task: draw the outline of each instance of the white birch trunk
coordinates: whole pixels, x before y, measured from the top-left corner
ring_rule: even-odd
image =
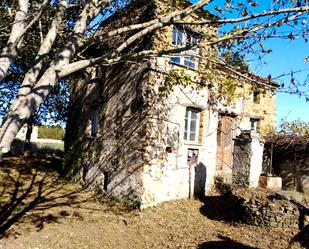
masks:
[[[6,75],[9,68],[9,67],[16,57],[17,55],[17,51],[16,51],[18,40],[20,40],[22,34],[26,26],[28,9],[28,0],[18,0],[17,4],[18,8],[15,17],[14,24],[13,24],[11,33],[7,43],[5,47],[2,49],[0,57],[0,82],[3,80]]]
[[[23,97],[26,97],[31,91],[32,87],[33,87],[42,68],[44,62],[43,57],[49,53],[56,38],[59,30],[58,30],[64,16],[66,8],[68,7],[66,1],[61,1],[59,4],[59,9],[56,14],[53,20],[50,28],[47,34],[43,40],[40,47],[35,60],[39,62],[35,65],[27,72],[21,85],[21,87],[17,95],[10,108],[11,111],[14,111],[18,106]]]
[[[74,55],[78,47],[83,44],[81,38],[85,31],[89,23],[100,11],[100,7],[97,7],[98,1],[93,1],[87,4],[81,14],[73,30],[74,34],[66,45],[64,49],[54,61],[50,65],[50,66],[41,77],[32,89],[31,93],[22,101],[17,102],[18,108],[14,110],[10,117],[10,119],[6,120],[5,128],[2,132],[0,139],[0,155],[9,151],[12,142],[21,128],[34,112],[35,112],[57,82],[59,78],[56,68],[61,67],[69,63],[70,60]]]
[[[39,106],[43,101],[57,82],[62,73],[61,68],[67,65],[74,54],[75,54],[76,50],[82,43],[80,36],[85,32],[88,22],[98,14],[100,9],[90,4],[88,4],[89,9],[85,8],[82,13],[79,20],[76,24],[74,30],[74,35],[71,40],[67,43],[66,47],[57,59],[52,62],[51,65],[33,88],[31,93],[27,97],[23,103],[13,112],[12,117],[2,135],[0,143],[0,153],[9,151],[11,144],[18,132],[26,121]],[[182,11],[175,12],[163,18],[161,22],[148,27],[132,36],[125,42],[118,47],[114,52],[107,55],[109,57],[117,56],[118,53],[120,53],[132,43],[150,32],[160,28],[170,23],[173,18],[185,16],[193,12],[193,11],[209,2],[209,0],[202,0]],[[99,57],[98,62],[106,57],[104,55],[103,57]],[[85,66],[86,65],[92,60],[86,60]]]
[[[5,121],[2,127],[2,132],[0,132],[0,138],[1,138],[3,131],[7,129],[7,126],[11,123],[12,119],[12,115],[13,111],[21,105],[26,105],[22,102],[24,102],[27,96],[31,91],[43,66],[43,57],[49,53],[56,38],[59,30],[59,27],[64,16],[66,8],[68,7],[66,0],[64,0],[59,3],[59,8],[53,19],[52,23],[47,34],[43,40],[40,47],[37,55],[35,59],[38,63],[31,68],[26,74],[16,97],[10,107],[10,111],[6,115]]]

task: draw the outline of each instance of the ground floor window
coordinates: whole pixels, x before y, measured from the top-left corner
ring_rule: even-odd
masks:
[[[193,142],[197,142],[198,140],[199,119],[199,117],[200,111],[194,108],[188,108],[186,109],[185,120],[184,139],[184,140]]]

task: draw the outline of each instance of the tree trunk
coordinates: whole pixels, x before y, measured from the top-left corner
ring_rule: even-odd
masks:
[[[74,55],[78,47],[83,44],[81,36],[86,30],[89,23],[96,15],[100,13],[100,8],[96,7],[97,1],[92,2],[87,4],[80,16],[73,30],[74,34],[66,45],[64,49],[55,60],[51,62],[50,66],[41,77],[37,83],[32,89],[31,93],[26,97],[21,100],[17,100],[16,105],[17,107],[6,120],[3,126],[4,127],[0,138],[0,158],[3,153],[9,152],[11,144],[19,131],[25,123],[38,108],[43,101],[47,96],[51,90],[59,80],[57,68],[60,68],[69,63],[70,60]]]
[[[20,40],[21,36],[22,33],[23,35],[23,30],[25,29],[27,21],[28,5],[28,0],[18,0],[17,9],[14,22],[10,36],[6,46],[2,49],[0,57],[0,82],[4,79],[11,64],[13,62],[17,55],[17,48],[18,44],[15,43]]]
[[[43,59],[42,57],[49,53],[56,38],[59,30],[59,27],[64,16],[66,8],[68,7],[66,1],[61,1],[59,4],[59,11],[57,11],[53,20],[51,26],[40,47],[37,55],[35,59],[38,63],[28,70],[25,76],[18,93],[16,97],[10,107],[9,111],[4,119],[3,130],[6,130],[8,124],[10,123],[5,120],[9,119],[15,109],[19,106],[21,102],[23,102],[32,89],[42,68],[43,64]],[[2,135],[0,132],[0,139]]]
[[[23,151],[24,156],[29,157],[31,154],[31,137],[33,129],[34,119],[34,117],[33,114],[27,122],[27,130],[26,135],[25,142],[24,146]]]

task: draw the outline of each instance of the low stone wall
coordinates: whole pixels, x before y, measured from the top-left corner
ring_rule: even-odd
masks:
[[[30,146],[30,150],[31,154],[38,155],[45,155],[47,154],[59,156],[63,156],[64,147],[63,142],[63,141],[59,140],[45,139],[37,139],[33,141],[32,140]],[[24,141],[17,139],[15,139],[12,144],[11,151],[10,153],[17,155],[23,154],[25,143]]]
[[[255,191],[242,189],[230,193],[233,197],[233,199],[237,205],[237,209],[241,210],[240,215],[239,220],[247,224],[259,226],[275,227],[298,228],[298,224],[299,212],[298,207],[287,198],[279,194],[272,194],[262,190]]]

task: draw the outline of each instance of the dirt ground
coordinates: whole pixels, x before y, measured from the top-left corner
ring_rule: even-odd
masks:
[[[94,198],[94,192],[84,190],[78,185],[70,184],[60,179],[54,169],[57,164],[55,160],[24,159],[16,157],[5,158],[0,167],[0,232],[1,236],[0,249],[46,249],[67,248],[73,249],[92,248],[194,248],[205,249],[226,248],[308,248],[308,228],[301,233],[297,230],[277,228],[262,228],[238,223],[228,222],[213,217],[209,217],[203,211],[208,204],[197,200],[183,200],[166,203],[141,211],[127,211],[117,203],[112,203]]]

